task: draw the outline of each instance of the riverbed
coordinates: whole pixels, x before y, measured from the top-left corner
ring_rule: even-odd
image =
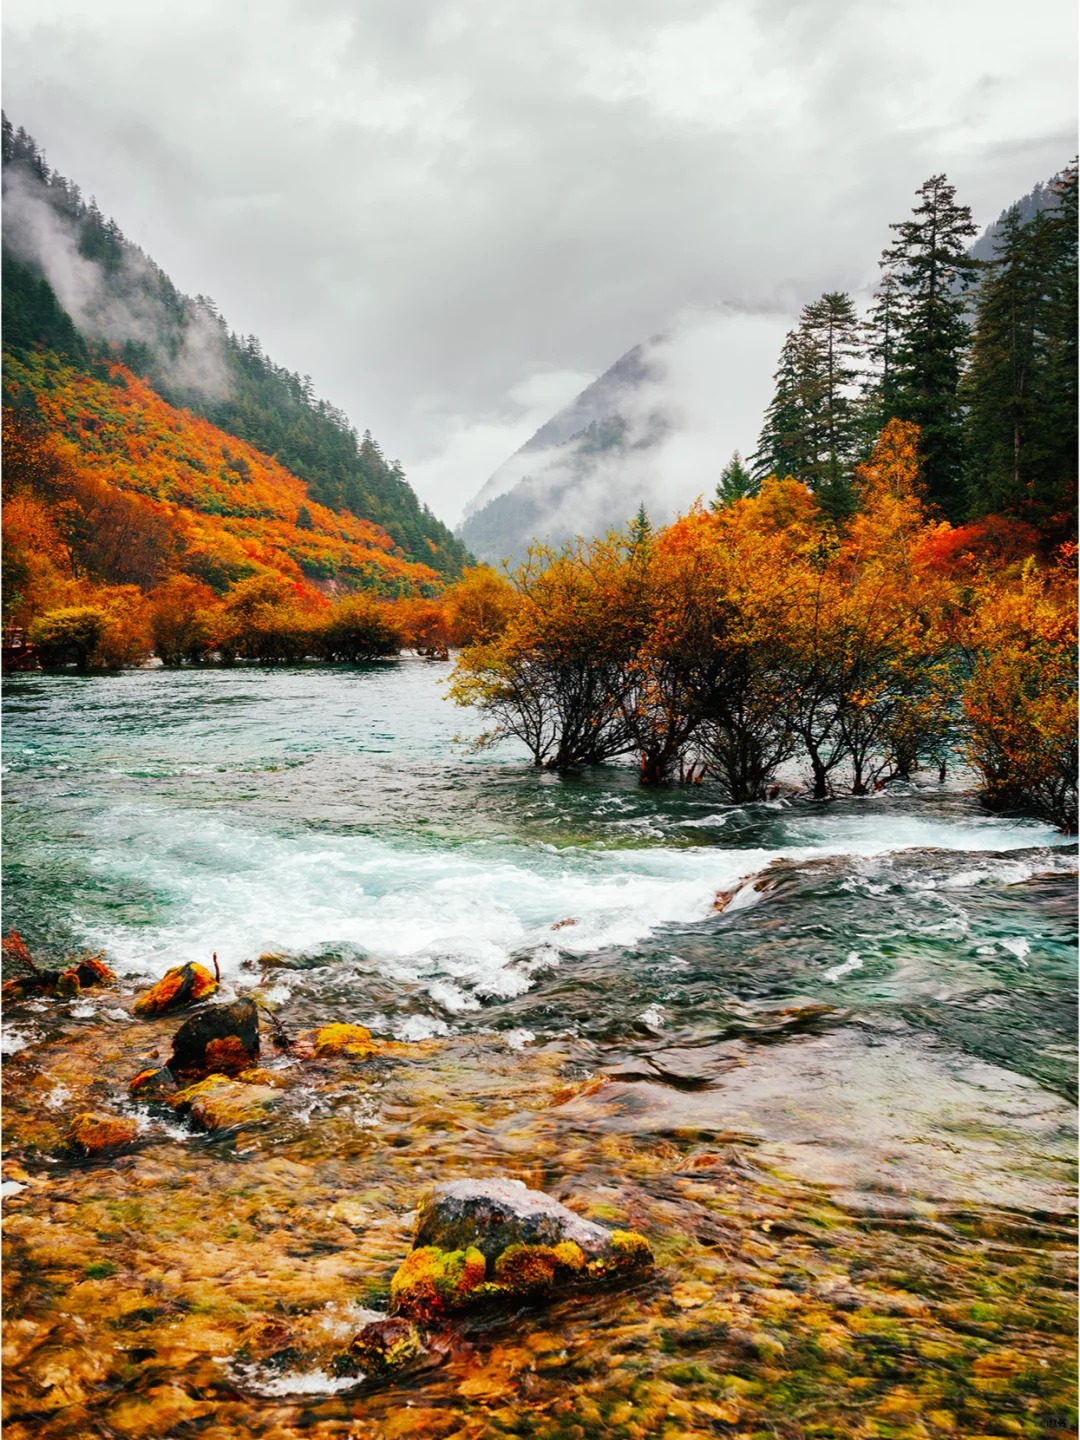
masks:
[[[1075,1061],[1076,850],[1044,825],[982,813],[963,778],[823,804],[792,796],[736,808],[709,786],[648,791],[620,766],[562,779],[532,767],[510,746],[474,752],[479,723],[445,699],[446,666],[406,660],[372,667],[129,672],[109,677],[18,675],[5,682],[5,928],[14,926],[43,959],[101,949],[121,980],[118,990],[9,1005],[6,1017],[8,1418],[12,1436],[753,1435],[1064,1435],[1070,1432]],[[417,1371],[376,1387],[334,1373],[333,1357],[367,1315],[385,1309],[389,1279],[408,1247],[412,1208],[430,1182],[481,1173],[517,1176],[595,1218],[644,1231],[654,1243],[656,1273],[635,1287],[471,1327]],[[280,1099],[257,1124],[207,1136],[128,1098],[125,1084],[179,1023],[133,1019],[131,997],[170,965],[217,956],[228,996],[254,993],[290,1035],[335,1020],[399,1042],[394,1061],[304,1066],[266,1040],[267,1063],[281,1071]],[[138,1143],[112,1162],[76,1162],[63,1152],[64,1125],[91,1107],[138,1115]]]

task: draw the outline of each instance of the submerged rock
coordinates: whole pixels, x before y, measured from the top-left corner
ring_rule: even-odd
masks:
[[[131,1118],[85,1111],[73,1119],[69,1132],[69,1142],[88,1157],[114,1151],[130,1143],[138,1133],[138,1123]]]
[[[212,1074],[234,1075],[252,1066],[259,1056],[260,1044],[257,1006],[251,999],[239,999],[228,1004],[212,1005],[186,1021],[175,1035],[168,1067],[177,1078],[196,1079]]]
[[[177,1081],[168,1067],[155,1067],[151,1066],[139,1072],[129,1083],[129,1092],[135,1097],[146,1100],[166,1098],[177,1090]]]
[[[313,1038],[314,1056],[319,1058],[329,1055],[344,1054],[354,1058],[365,1059],[379,1051],[379,1043],[373,1040],[370,1031],[363,1026],[350,1024],[330,1024],[318,1029]]]
[[[65,969],[37,969],[29,970],[4,983],[0,990],[0,998],[5,1000],[35,997],[71,998],[80,994],[82,990],[114,984],[116,979],[114,972],[105,964],[101,954],[83,956]]]
[[[212,1074],[203,1080],[178,1091],[168,1102],[178,1113],[188,1115],[200,1128],[210,1131],[217,1131],[255,1122],[264,1118],[267,1106],[278,1098],[278,1092],[271,1086],[243,1083],[222,1074]]]
[[[339,1375],[353,1375],[376,1379],[400,1370],[426,1354],[422,1331],[410,1320],[399,1317],[388,1317],[372,1321],[365,1325],[353,1341],[349,1349],[336,1357],[333,1364],[334,1371]]]
[[[574,1213],[549,1196],[515,1180],[498,1179],[486,1181],[456,1181],[439,1185],[420,1202],[413,1249],[391,1281],[391,1313],[429,1322],[451,1312],[487,1302],[549,1296],[577,1286],[639,1271],[653,1264],[648,1240],[635,1232],[608,1229]]]
[[[145,1017],[159,1016],[184,1008],[210,996],[218,990],[218,981],[210,971],[196,962],[189,963],[169,969],[163,977],[136,999],[133,1009],[136,1014]]]

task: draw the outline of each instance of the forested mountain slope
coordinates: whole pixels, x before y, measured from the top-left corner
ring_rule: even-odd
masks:
[[[309,378],[290,373],[265,356],[257,339],[233,335],[209,299],[182,295],[163,272],[64,177],[51,170],[32,139],[3,119],[4,348],[16,364],[24,404],[38,377],[54,374],[55,367],[28,364],[28,357],[43,351],[62,357],[67,366],[91,374],[95,365],[122,363],[130,376],[173,407],[179,407],[261,452],[273,465],[304,483],[309,502],[382,529],[401,562],[424,565],[445,578],[456,576],[467,556],[464,546],[416,497],[397,463],[388,462],[369,433],[360,438],[342,413],[314,395]]]

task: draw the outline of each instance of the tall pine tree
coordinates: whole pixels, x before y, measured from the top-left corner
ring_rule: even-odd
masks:
[[[1045,212],[1050,233],[1048,282],[1046,288],[1044,356],[1036,381],[1036,394],[1041,422],[1033,459],[1043,487],[1037,491],[1039,502],[1048,508],[1047,527],[1055,539],[1075,537],[1077,514],[1078,458],[1077,418],[1080,401],[1078,394],[1078,224],[1078,169],[1075,161],[1055,183],[1059,205]]]
[[[859,413],[860,459],[868,455],[877,437],[896,410],[896,351],[902,299],[900,286],[894,270],[883,262],[879,284],[862,328],[865,363],[862,385],[862,400]]]
[[[803,308],[798,328],[787,335],[776,374],[774,397],[767,410],[756,453],[750,458],[754,477],[759,480],[770,474],[792,475],[811,486],[829,512],[839,517],[852,509],[851,472],[856,455],[858,435],[853,387],[858,376],[859,326],[850,297],[840,292],[830,292]]]
[[[964,449],[962,410],[958,390],[963,360],[970,336],[966,291],[975,279],[981,264],[966,252],[976,229],[969,207],[956,204],[955,190],[944,175],[934,175],[921,186],[912,218],[889,227],[897,232],[896,242],[885,250],[882,264],[894,270],[902,298],[895,350],[895,395],[890,416],[917,423],[921,431],[923,479],[929,496],[952,518],[959,518],[966,510],[963,481]]]
[[[980,290],[970,361],[961,392],[967,406],[966,425],[969,505],[973,514],[1001,511],[1020,515],[1051,533],[1067,534],[1075,512],[1077,380],[1077,268],[1076,171],[1072,168],[1054,182],[1058,199],[1053,207],[1040,210],[1026,219],[1016,206],[1000,222],[992,261]]]

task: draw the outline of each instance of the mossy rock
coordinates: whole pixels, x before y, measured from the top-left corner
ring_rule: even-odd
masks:
[[[360,1378],[379,1379],[399,1371],[416,1362],[426,1353],[422,1331],[412,1321],[399,1317],[388,1317],[369,1322],[356,1336],[348,1350],[335,1357],[332,1367],[336,1374]]]
[[[364,1026],[340,1023],[327,1025],[319,1029],[313,1037],[314,1054],[316,1058],[334,1055],[345,1055],[357,1059],[366,1059],[379,1051],[379,1044],[373,1040],[370,1032]]]
[[[214,994],[219,987],[215,976],[203,966],[195,962],[188,963],[169,969],[163,977],[136,999],[133,1009],[136,1014],[146,1018],[167,1014],[194,1004]]]
[[[210,1131],[218,1131],[256,1122],[264,1118],[268,1106],[280,1097],[278,1091],[270,1086],[245,1084],[222,1074],[214,1074],[178,1092],[170,1098],[169,1103],[179,1114],[186,1115],[200,1128]]]
[[[482,1253],[474,1247],[446,1252],[434,1246],[415,1248],[406,1258],[391,1281],[391,1313],[430,1323],[450,1313],[466,1308],[486,1278],[486,1262]]]
[[[70,1144],[83,1155],[91,1157],[114,1152],[130,1144],[138,1133],[138,1122],[131,1118],[85,1111],[73,1119],[68,1136]]]
[[[572,1212],[551,1197],[515,1181],[499,1180],[482,1182],[458,1181],[436,1187],[419,1206],[414,1248],[391,1282],[391,1313],[429,1323],[445,1315],[479,1305],[550,1298],[578,1287],[641,1271],[652,1265],[652,1250],[644,1236],[625,1230],[611,1231]]]
[[[178,1087],[175,1077],[167,1067],[149,1066],[138,1073],[129,1083],[129,1091],[132,1096],[144,1100],[152,1100],[165,1099],[175,1093]]]
[[[196,1079],[213,1074],[234,1075],[252,1067],[258,1059],[260,1048],[258,1014],[255,1002],[245,997],[227,1004],[211,1005],[185,1021],[174,1037],[168,1068],[179,1078]]]

